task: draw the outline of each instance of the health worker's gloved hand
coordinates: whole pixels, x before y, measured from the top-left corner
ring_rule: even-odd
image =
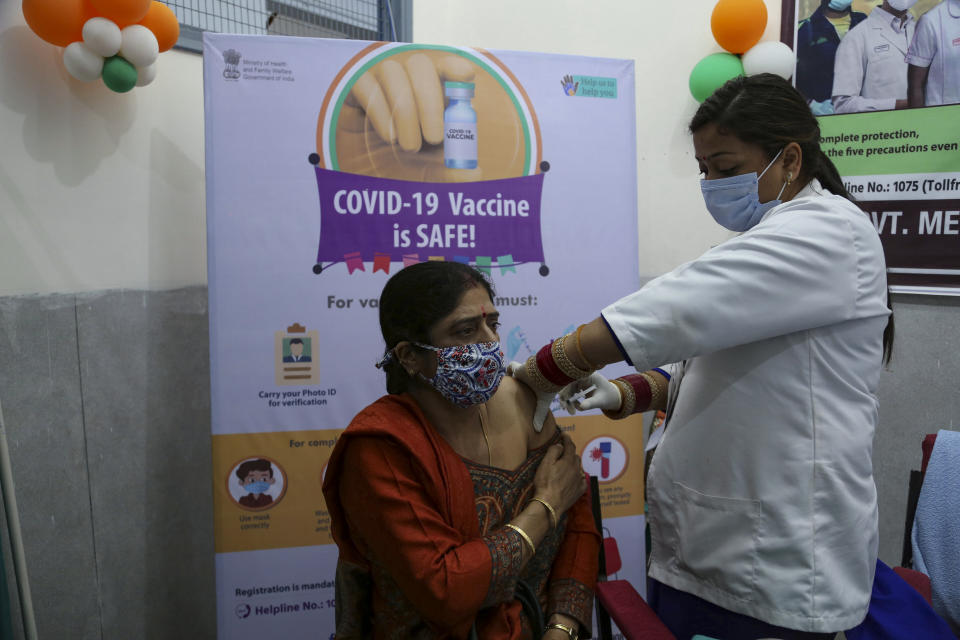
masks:
[[[533,421],[533,426],[538,433],[542,431],[543,426],[551,405],[556,395],[556,390],[550,390],[539,388],[537,383],[529,374],[526,369],[526,364],[515,361],[511,361],[507,366],[507,374],[513,377],[534,391],[537,401]]]
[[[616,411],[621,407],[622,397],[619,388],[598,372],[593,372],[590,376],[574,382],[563,388],[558,394],[558,398],[562,406],[567,410],[570,415],[574,415],[577,410],[584,411],[597,408],[610,411]],[[582,391],[591,387],[596,387],[584,396],[577,397]]]

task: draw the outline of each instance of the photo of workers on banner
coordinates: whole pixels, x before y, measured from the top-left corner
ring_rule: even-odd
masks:
[[[806,97],[815,115],[823,115],[901,109],[960,103],[960,0],[785,0],[784,15],[796,15],[795,49],[797,56],[796,87]]]

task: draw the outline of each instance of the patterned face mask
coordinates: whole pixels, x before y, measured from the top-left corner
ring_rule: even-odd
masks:
[[[504,354],[498,341],[487,342],[439,348],[414,342],[414,345],[437,352],[437,372],[432,378],[421,377],[451,403],[464,408],[488,401],[495,393],[505,373]]]

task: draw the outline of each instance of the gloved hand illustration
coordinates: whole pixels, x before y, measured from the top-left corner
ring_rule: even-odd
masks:
[[[415,152],[420,150],[425,140],[427,144],[436,145],[443,143],[444,124],[443,120],[444,104],[443,81],[471,82],[474,78],[473,65],[465,59],[454,55],[445,55],[435,63],[424,53],[416,53],[401,63],[389,57],[359,78],[352,88],[348,102],[363,110],[381,140],[391,144],[397,142],[403,151]]]
[[[525,141],[521,119],[514,100],[494,73],[466,57],[440,50],[423,49],[397,53],[377,62],[356,79],[337,113],[333,128],[336,169],[346,172],[378,177],[427,182],[466,182],[524,176]],[[446,82],[474,83],[475,89],[472,106],[477,118],[477,168],[450,168],[445,165],[444,147],[446,98],[444,87]],[[323,143],[322,131],[318,131],[318,149]]]

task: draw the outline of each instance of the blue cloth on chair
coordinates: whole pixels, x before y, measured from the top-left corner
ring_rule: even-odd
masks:
[[[946,622],[936,614],[920,593],[901,578],[889,567],[878,559],[870,604],[866,619],[858,626],[845,632],[846,640],[956,640]]]
[[[930,576],[934,609],[950,623],[956,632],[960,635],[960,432],[939,430],[924,479],[919,498],[911,536],[915,569]]]

